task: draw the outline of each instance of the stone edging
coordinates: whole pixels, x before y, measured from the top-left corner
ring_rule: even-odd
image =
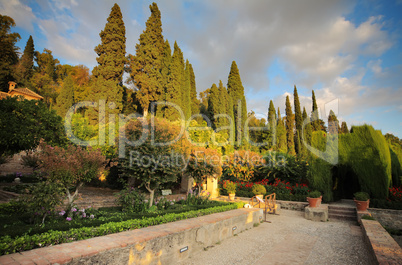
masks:
[[[369,220],[361,219],[361,223],[366,240],[368,243],[369,247],[373,254],[374,259],[377,264],[402,264],[402,249],[398,244],[389,234],[382,226],[378,221],[374,220]]]
[[[27,251],[8,255],[0,256],[0,264],[73,264],[91,264],[95,263],[110,264],[160,264],[173,264],[195,255],[200,251],[209,246],[234,235],[247,229],[253,228],[254,223],[259,223],[263,215],[261,209],[247,209],[243,208],[174,222],[104,236]]]

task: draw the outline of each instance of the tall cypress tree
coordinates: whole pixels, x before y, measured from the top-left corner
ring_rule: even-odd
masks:
[[[116,84],[122,84],[122,78],[126,61],[126,45],[125,28],[120,7],[115,3],[111,10],[111,11],[104,29],[100,32],[101,44],[95,47],[95,51],[99,57],[96,58],[98,65],[93,70],[93,76],[96,78],[101,77],[106,80],[112,80],[116,82]],[[115,91],[111,91],[113,94]]]
[[[219,121],[220,126],[228,126],[230,123],[230,119],[231,119],[233,123],[233,106],[231,105],[231,101],[226,88],[223,85],[222,81],[220,79],[218,89],[219,92],[220,106],[219,110],[220,114],[224,114],[228,116],[227,118],[221,117],[219,118],[220,122]]]
[[[243,136],[244,125],[247,118],[247,109],[245,97],[244,92],[244,88],[242,84],[239,71],[235,61],[232,62],[230,73],[228,77],[228,85],[227,83],[228,92],[232,100],[234,117],[235,121],[236,134],[237,145],[240,145],[244,137]]]
[[[293,155],[295,154],[294,137],[294,115],[292,111],[291,102],[290,104],[289,96],[287,96],[286,99],[286,129],[287,145],[288,153]]]
[[[312,106],[311,119],[313,126],[313,131],[316,131],[320,130],[321,126],[320,125],[318,109],[315,96],[314,90],[312,90]]]
[[[295,149],[297,154],[300,154],[303,150],[304,145],[301,145],[301,141],[302,125],[303,122],[302,117],[301,108],[298,94],[297,89],[295,84],[294,89],[294,99],[295,119],[295,125],[296,129],[295,138]]]
[[[161,70],[165,44],[162,33],[161,14],[156,3],[152,3],[150,6],[151,15],[146,22],[146,28],[140,36],[139,42],[136,46],[136,56],[130,56],[131,74],[131,78],[138,90],[136,96],[140,104],[144,111],[144,116],[147,116],[150,102],[159,100],[163,88],[163,84]]]
[[[336,134],[340,133],[341,129],[339,125],[339,122],[335,114],[332,110],[330,110],[328,118],[328,133],[331,134]]]
[[[169,77],[167,85],[166,96],[166,100],[170,103],[174,104],[182,110],[183,110],[182,99],[182,87],[184,72],[184,67],[183,54],[180,49],[176,42],[174,44],[174,50],[171,63],[169,69]],[[174,107],[168,106],[165,110],[165,117],[171,120],[175,120],[180,118],[180,114]]]
[[[303,120],[304,122],[308,122],[305,126],[303,131],[304,133],[304,140],[306,140],[308,145],[311,145],[312,133],[312,126],[311,124],[305,108],[303,108],[303,115],[302,113]],[[301,138],[301,143],[304,147],[303,141],[303,138]]]
[[[345,121],[343,121],[341,125],[341,133],[345,133],[343,134],[348,133],[349,133],[349,130]]]
[[[276,134],[277,140],[277,144],[275,149],[279,152],[284,153],[288,152],[287,151],[287,141],[285,125],[284,124],[283,119],[281,116],[279,106],[278,108],[278,116]]]
[[[272,100],[270,100],[268,112],[268,123],[270,132],[269,135],[268,139],[269,143],[269,146],[271,146],[271,143],[274,147],[276,144],[276,127],[277,122],[276,111]]]
[[[199,106],[200,103],[197,97],[196,85],[195,76],[193,68],[191,64],[189,64],[190,80],[191,89],[190,93],[191,101],[191,114],[193,115],[198,114],[200,113]]]
[[[159,96],[159,101],[163,101],[165,102],[167,101],[168,89],[168,85],[170,77],[170,67],[172,60],[171,49],[168,40],[166,40],[164,44],[164,49],[162,63],[161,71],[162,79],[162,92]],[[159,105],[157,108],[157,116],[160,117],[166,117],[165,115],[165,111],[167,107],[166,105]]]
[[[186,60],[184,75],[184,81],[182,87],[182,102],[183,110],[185,117],[186,121],[187,120],[191,117],[191,90],[190,71],[189,62],[190,61]]]
[[[210,93],[208,99],[208,111],[210,115],[212,124],[212,127],[215,131],[215,129],[220,127],[223,126],[219,123],[220,119],[216,118],[215,115],[221,114],[221,105],[222,107],[219,90],[215,83],[213,84],[211,88]]]
[[[21,74],[21,78],[23,82],[27,82],[32,76],[33,75],[34,57],[34,52],[35,54],[34,47],[34,42],[32,37],[30,34],[30,36],[25,47],[23,54],[20,60],[21,64],[20,62],[21,70],[20,68]]]

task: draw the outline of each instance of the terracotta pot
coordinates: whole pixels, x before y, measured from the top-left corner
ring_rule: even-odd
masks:
[[[363,201],[359,201],[354,199],[354,201],[356,205],[357,211],[367,211],[367,208],[369,208],[369,201],[371,200]]]
[[[319,198],[313,198],[307,197],[307,201],[309,202],[309,207],[313,208],[318,207],[321,205],[322,197],[321,195]]]
[[[235,193],[229,193],[229,199],[230,201],[234,201],[235,197]]]

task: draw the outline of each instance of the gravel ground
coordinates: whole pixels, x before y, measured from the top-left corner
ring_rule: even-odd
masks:
[[[315,222],[304,219],[304,213],[296,211],[282,210],[280,215],[269,215],[267,219],[273,223],[263,223],[256,227],[221,242],[217,242],[200,253],[179,264],[203,265],[208,264],[323,264],[372,264],[370,258],[370,253],[364,240],[361,228],[356,223],[350,222]]]

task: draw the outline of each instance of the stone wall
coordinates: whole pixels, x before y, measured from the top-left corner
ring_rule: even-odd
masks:
[[[300,211],[304,211],[305,207],[309,205],[307,202],[288,201],[287,201],[277,200],[276,199],[276,203],[281,205],[281,209],[293,210]]]
[[[375,219],[384,226],[394,229],[402,230],[402,210],[381,209],[373,208],[369,208],[368,210]]]

